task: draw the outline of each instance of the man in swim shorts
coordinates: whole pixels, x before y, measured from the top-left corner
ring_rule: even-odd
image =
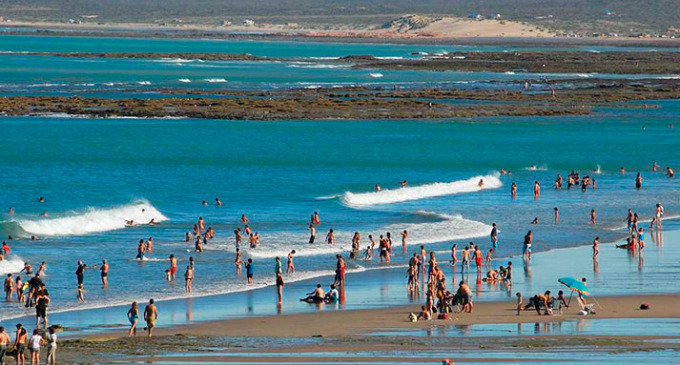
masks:
[[[149,303],[146,307],[144,313],[144,318],[147,324],[148,337],[152,337],[152,331],[155,326],[156,321],[158,317],[158,311],[153,299],[150,299]]]

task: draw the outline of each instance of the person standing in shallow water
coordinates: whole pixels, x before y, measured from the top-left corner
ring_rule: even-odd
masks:
[[[109,265],[106,259],[102,259],[102,265],[100,269],[101,273],[102,285],[104,286],[101,288],[106,289],[108,286],[108,279]]]
[[[641,189],[642,185],[643,177],[642,179],[641,174],[642,173],[638,172],[635,181],[635,185],[636,189]]]
[[[517,197],[517,186],[515,182],[514,181],[511,185],[511,198],[514,199]]]
[[[540,189],[540,185],[538,181],[534,181],[534,197],[535,199],[539,199],[540,197],[540,193],[541,193]]]

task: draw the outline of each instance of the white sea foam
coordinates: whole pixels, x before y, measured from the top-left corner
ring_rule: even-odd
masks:
[[[440,182],[396,189],[386,189],[376,192],[358,193],[346,192],[341,199],[344,204],[349,206],[356,207],[368,206],[382,204],[388,204],[406,201],[416,200],[463,193],[477,192],[482,190],[500,188],[502,184],[497,174],[493,175],[476,176],[468,179],[449,182]],[[481,188],[478,184],[481,179],[485,182]]]
[[[393,224],[382,229],[390,232],[394,235],[404,230],[409,231],[409,238],[406,244],[413,245],[417,245],[480,237],[488,235],[493,227],[486,224],[476,221],[466,219],[459,215],[449,215],[422,211],[417,214],[438,218],[442,221],[421,223]]]
[[[20,272],[24,266],[24,262],[19,256],[11,255],[6,258],[0,262],[0,276],[6,276],[7,274]]]
[[[370,76],[374,78],[382,78],[384,75],[380,73],[369,73]]]
[[[547,171],[548,168],[546,164],[541,164],[543,165],[535,165],[523,168],[525,169],[523,170],[530,171]]]
[[[203,80],[209,83],[223,83],[227,82],[227,80],[223,78],[208,78]]]
[[[348,68],[352,66],[351,64],[323,64],[309,63],[305,63],[299,62],[301,63],[293,63],[285,67],[292,68],[298,68],[319,69],[335,69]]]
[[[182,78],[177,80],[180,82],[185,83],[190,83],[191,81],[190,79],[186,78]]]
[[[87,211],[80,213],[74,213],[60,217],[35,220],[24,220],[18,219],[17,222],[22,229],[30,234],[40,236],[57,236],[80,235],[97,232],[102,232],[125,228],[126,226],[126,221],[131,220],[138,224],[146,224],[152,219],[156,222],[161,222],[168,219],[147,201],[139,201],[131,204],[109,208],[88,208]]]
[[[151,82],[149,81],[138,81],[137,84],[142,85],[151,85]]]

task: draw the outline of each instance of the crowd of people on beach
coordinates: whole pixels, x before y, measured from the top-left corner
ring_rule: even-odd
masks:
[[[499,247],[498,226],[493,222],[488,249],[484,250],[480,245],[470,242],[459,250],[457,242],[451,245],[451,259],[447,264],[454,268],[453,286],[457,289],[452,293],[447,286],[447,277],[433,250],[428,253],[424,245],[420,245],[409,259],[407,272],[407,291],[417,297],[422,289],[425,294],[425,302],[415,319],[447,318],[453,312],[474,313],[474,305],[471,288],[465,280],[455,281],[456,266],[460,264],[461,274],[470,272],[474,263],[478,281],[495,285],[502,284],[509,292],[512,287],[512,261],[508,261],[506,266],[492,267],[492,257]],[[35,307],[36,321],[33,336],[29,339],[25,328],[19,323],[13,344],[4,328],[0,327],[0,361],[8,351],[15,352],[18,365],[26,347],[31,351],[31,363],[39,364],[40,344],[48,344],[48,363],[53,364],[56,360],[57,337],[54,326],[49,327],[47,313],[51,299],[43,279],[48,264],[43,261],[36,270],[27,262],[17,275],[7,274],[3,285],[6,301],[15,301],[28,308]],[[392,232],[379,235],[377,241],[372,234],[368,236],[368,245],[361,247],[362,235],[357,231],[352,236],[348,256],[349,260],[372,260],[376,249],[381,264],[389,264],[395,253]],[[247,214],[241,214],[238,227],[234,231],[235,252],[234,261],[236,275],[242,276],[242,266],[246,272],[246,282],[254,285],[255,263],[252,257],[244,258],[241,250],[244,238],[248,238],[248,248],[252,250],[260,247],[260,234],[252,230]],[[347,263],[343,254],[337,254],[334,280],[326,293],[320,283],[300,301],[304,302],[333,304],[343,300]],[[532,308],[538,314],[552,314],[556,310],[570,307],[561,289],[554,298],[549,291],[531,296],[525,304],[521,293],[517,292],[517,314]],[[152,298],[141,314],[137,302],[132,303],[127,313],[130,324],[129,335],[135,337],[140,316],[144,321],[148,337],[152,335],[160,312]],[[625,244],[615,246],[642,254],[645,246],[645,234],[639,214],[629,209],[625,219],[629,235]],[[217,232],[199,216],[191,231],[185,232],[184,241],[193,244],[193,252],[203,254],[205,245],[215,238]],[[109,262],[103,258],[101,264],[89,266],[78,260],[76,271],[76,298],[81,304],[85,302],[84,278],[86,270],[99,270],[103,290],[108,287]],[[277,305],[281,306],[284,296],[285,276],[296,273],[295,258],[296,250],[292,248],[287,256],[285,273],[280,256],[274,259],[274,274],[276,279]],[[581,190],[596,189],[597,180],[588,175],[581,177],[578,172],[572,171],[567,176],[567,189],[580,186]],[[138,241],[136,259],[145,262],[154,251],[154,238],[149,237]],[[191,294],[195,277],[195,259],[190,255],[184,275],[184,290]],[[315,244],[321,221],[318,211],[314,211],[307,226],[310,236],[307,244]],[[172,253],[168,258],[169,267],[165,271],[165,279],[173,283],[177,278],[178,258]],[[658,202],[648,228],[660,230],[662,226],[664,207]],[[524,236],[522,256],[525,261],[531,261],[533,233],[530,229]],[[409,232],[405,230],[399,232],[404,257],[407,257]],[[337,244],[334,229],[328,229],[323,243],[329,245]],[[595,237],[592,244],[595,265],[600,252],[600,237]],[[2,242],[0,261],[13,254],[7,242]],[[540,181],[534,181],[532,192],[534,199],[540,199],[541,191]],[[635,189],[642,189],[644,181],[641,173],[637,173],[634,182]],[[559,173],[554,181],[554,189],[563,189],[563,178]],[[517,199],[518,185],[513,181],[510,187],[511,199]],[[590,209],[590,225],[598,224],[595,209]],[[579,293],[578,300],[581,308],[588,308],[585,297]],[[559,208],[554,207],[554,223],[559,223],[560,216]],[[666,167],[666,177],[674,178],[673,169]],[[24,274],[31,278],[24,282],[19,274]],[[216,197],[216,205],[221,206],[222,202]],[[530,223],[539,225],[537,217]],[[511,175],[509,171],[501,170],[502,174]],[[660,167],[655,161],[653,171]],[[600,173],[598,166],[592,173]],[[626,174],[622,166],[618,172]],[[408,182],[402,181],[402,187],[406,187]],[[381,191],[377,183],[374,190]]]

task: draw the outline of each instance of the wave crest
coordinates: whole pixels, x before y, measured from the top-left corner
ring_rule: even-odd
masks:
[[[4,260],[0,261],[0,276],[4,276],[11,273],[18,273],[23,269],[24,265],[24,261],[20,257],[12,254],[9,258],[5,258]]]
[[[88,208],[87,212],[56,218],[51,218],[35,220],[17,220],[16,222],[26,233],[41,236],[58,236],[81,235],[97,232],[102,232],[125,228],[126,226],[126,221],[131,220],[138,224],[145,224],[153,219],[156,222],[161,222],[169,219],[147,201],[140,201],[130,204],[106,209],[96,208]]]
[[[340,200],[347,206],[357,207],[384,204],[388,204],[406,201],[423,199],[441,196],[475,192],[488,189],[493,189],[501,187],[502,183],[497,175],[486,175],[482,176],[477,176],[464,180],[453,181],[448,183],[440,182],[411,187],[406,187],[398,189],[385,189],[377,192],[359,193],[346,192]],[[481,188],[477,185],[481,178],[484,182]]]

